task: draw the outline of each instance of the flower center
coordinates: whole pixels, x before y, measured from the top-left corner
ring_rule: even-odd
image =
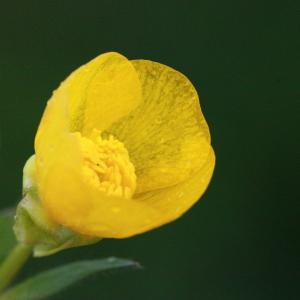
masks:
[[[128,152],[123,143],[119,141],[111,135],[106,139],[102,139],[100,131],[94,130],[90,138],[82,137],[81,140],[81,149],[84,159],[84,166],[83,170],[85,179],[91,184],[101,191],[105,192],[108,195],[131,198],[136,188],[136,178],[134,165],[131,163]]]

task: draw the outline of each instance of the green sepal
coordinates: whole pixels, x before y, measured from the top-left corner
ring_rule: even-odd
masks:
[[[14,231],[18,241],[32,246],[34,256],[45,256],[53,254],[64,249],[87,245],[93,244],[99,241],[101,239],[92,237],[80,235],[61,225],[56,223],[50,219],[43,207],[42,203],[39,197],[37,188],[35,182],[35,158],[33,155],[25,165],[23,172],[23,198],[20,202],[17,207]]]

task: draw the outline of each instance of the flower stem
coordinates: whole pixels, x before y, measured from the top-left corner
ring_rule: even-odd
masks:
[[[7,287],[15,277],[30,256],[32,252],[32,248],[29,246],[22,244],[17,244],[6,259],[0,266],[0,291],[1,291]]]

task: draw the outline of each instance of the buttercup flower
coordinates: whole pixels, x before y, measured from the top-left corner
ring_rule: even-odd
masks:
[[[35,139],[35,156],[30,161],[31,178],[36,186],[41,205],[49,221],[80,235],[101,238],[124,238],[150,230],[178,218],[185,212],[201,197],[208,185],[214,169],[215,157],[210,142],[209,129],[200,108],[197,92],[187,78],[176,70],[156,62],[144,60],[129,60],[117,53],[104,53],[72,73],[53,94],[47,105]]]

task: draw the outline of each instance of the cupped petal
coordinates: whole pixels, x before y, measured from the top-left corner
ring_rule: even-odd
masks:
[[[134,199],[136,202],[143,203],[144,206],[153,211],[155,211],[155,215],[153,214],[147,219],[148,223],[134,232],[133,230],[128,236],[147,231],[173,221],[181,216],[193,206],[202,196],[206,190],[211,180],[215,165],[215,156],[212,146],[205,161],[200,168],[196,166],[197,171],[187,180],[168,188],[148,192],[136,195]]]
[[[73,132],[78,131],[85,135],[89,135],[95,128],[101,131],[107,128],[112,124],[136,108],[141,101],[141,88],[137,72],[131,63],[127,58],[116,52],[109,52],[99,56],[74,71],[59,87],[53,94],[47,105],[37,133],[35,144],[37,146],[45,140],[49,141],[49,136],[54,137],[60,134],[64,131],[69,131]]]
[[[141,81],[143,97],[140,105],[132,112],[112,125],[107,131],[115,136],[124,143],[130,154],[131,160],[135,166],[137,178],[137,194],[174,185],[186,180],[196,172],[205,163],[210,150],[210,136],[208,127],[200,108],[199,99],[196,91],[191,82],[181,73],[160,63],[144,60],[131,61],[137,72]]]
[[[173,221],[180,217],[194,205],[201,197],[209,185],[215,165],[215,155],[213,149],[211,148],[204,164],[187,180],[167,188],[135,195],[134,198],[127,202],[116,201],[108,204],[104,209],[103,214],[108,215],[106,226],[114,231],[108,230],[102,233],[104,234],[109,233],[104,237],[125,238],[140,234],[156,228]],[[93,235],[97,230],[88,231],[94,227],[90,226],[87,231],[82,233]],[[97,211],[95,211],[92,219],[97,220]]]
[[[52,160],[51,169],[38,179],[40,196],[43,204],[50,218],[59,224],[63,225],[75,232],[90,236],[104,238],[118,238],[127,236],[138,233],[140,228],[148,224],[148,219],[155,220],[156,213],[155,209],[151,207],[147,207],[143,202],[136,201],[129,197],[113,195],[99,189],[91,176],[84,172],[85,159],[81,144],[83,138],[79,132],[68,134],[62,139],[58,149],[57,156]]]
[[[78,70],[78,75],[74,74],[74,81],[70,86],[75,90],[71,92],[70,99],[75,99],[81,93],[82,100],[76,103],[70,102],[72,106],[70,114],[74,123],[70,123],[74,131],[79,131],[88,136],[94,129],[102,131],[137,107],[141,100],[141,87],[138,75],[135,69],[127,58],[117,53],[112,52],[101,55],[87,64],[81,69]],[[78,87],[82,86],[82,90],[78,92]],[[78,120],[82,120],[82,124],[77,124]]]
[[[89,136],[96,130],[102,131],[131,111],[134,110],[141,100],[141,88],[139,79],[136,70],[127,58],[115,52],[110,52],[101,55],[74,71],[60,86],[53,94],[51,98],[48,102],[35,139],[35,149],[37,160],[37,171],[38,181],[42,182],[47,173],[51,170],[53,162],[58,155],[66,155],[58,150],[69,132],[80,132],[82,135]]]
[[[171,187],[136,195],[132,198],[118,197],[100,191],[92,184],[86,180],[82,167],[84,158],[80,150],[80,134],[74,133],[67,136],[60,145],[60,153],[53,162],[51,168],[41,183],[43,187],[42,201],[51,218],[58,223],[84,235],[105,238],[126,238],[158,227],[179,217],[193,205],[200,197],[208,186],[214,167],[215,159],[212,147],[205,162],[197,172],[187,180]]]

